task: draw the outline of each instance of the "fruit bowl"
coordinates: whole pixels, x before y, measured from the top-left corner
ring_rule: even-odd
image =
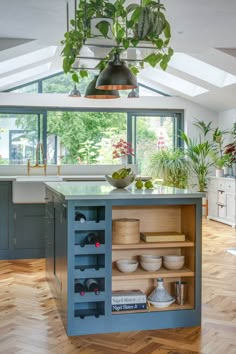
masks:
[[[133,174],[129,174],[129,175],[123,178],[119,179],[115,179],[108,175],[105,175],[105,177],[108,183],[113,186],[113,187],[122,189],[125,188],[131,184],[135,179],[135,175]]]

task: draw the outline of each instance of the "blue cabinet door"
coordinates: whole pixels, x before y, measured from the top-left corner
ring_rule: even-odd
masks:
[[[11,186],[9,182],[1,182],[0,185],[0,249],[1,251],[8,250],[9,248],[9,212],[10,192],[10,186]]]
[[[46,213],[45,218],[45,247],[46,267],[47,277],[49,281],[54,276],[55,270],[55,250],[54,252],[55,246],[55,239],[54,228],[55,230],[54,224],[55,220],[54,213],[54,206],[52,202],[46,204],[46,208],[45,213]]]
[[[44,227],[45,205],[14,205],[14,252],[17,259],[17,254],[21,258],[31,258],[44,257],[45,255]]]

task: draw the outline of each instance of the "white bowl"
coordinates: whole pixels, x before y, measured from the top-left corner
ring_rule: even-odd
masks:
[[[108,175],[105,175],[105,177],[108,183],[114,187],[120,189],[126,188],[128,186],[135,180],[135,176],[132,172],[131,174],[122,179],[115,179]]]
[[[184,265],[184,260],[178,261],[168,261],[164,260],[164,262],[163,262],[166,269],[173,270],[177,270],[181,269]]]
[[[158,263],[162,261],[162,257],[157,255],[140,255],[140,259],[142,262],[149,263]]]
[[[173,262],[177,262],[184,261],[185,256],[184,258],[184,256],[172,255],[166,255],[168,256],[164,256],[164,261]]]
[[[143,270],[150,271],[156,271],[160,269],[162,264],[161,260],[159,263],[155,263],[143,262],[141,260],[140,264]]]
[[[133,272],[137,269],[138,265],[138,262],[135,260],[128,260],[122,259],[117,261],[116,262],[116,266],[121,272],[128,273]]]

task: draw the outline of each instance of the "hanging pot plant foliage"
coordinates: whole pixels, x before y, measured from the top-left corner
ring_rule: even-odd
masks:
[[[102,58],[97,66],[100,70],[104,68],[108,60],[112,59],[114,52],[118,49],[120,54],[129,48],[138,47],[141,41],[148,41],[153,47],[152,53],[143,58],[139,65],[130,68],[136,75],[146,62],[153,67],[159,66],[165,71],[174,52],[169,45],[171,37],[171,30],[170,25],[165,16],[165,10],[164,6],[160,1],[150,0],[144,0],[139,4],[135,3],[125,6],[125,0],[116,0],[113,4],[106,0],[81,0],[75,14],[75,18],[69,21],[69,29],[64,35],[62,42],[63,48],[62,52],[63,62],[63,69],[65,73],[70,73],[74,82],[79,82],[80,77],[88,76],[87,69],[77,71],[73,66],[77,58],[79,58],[81,49],[88,38],[93,38],[97,37],[107,39],[113,39],[115,42],[114,46],[106,57]],[[91,20],[98,19],[95,26],[98,31],[99,35],[93,35],[91,28]]]

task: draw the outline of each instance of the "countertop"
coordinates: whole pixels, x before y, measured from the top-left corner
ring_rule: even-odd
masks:
[[[15,175],[7,176],[2,175],[1,177],[0,175],[0,182],[3,181],[15,181],[19,180],[22,182],[44,182],[48,180],[46,179],[51,179],[55,178],[55,180],[68,181],[105,181],[105,176],[103,175],[68,175],[56,176],[58,175],[52,176],[54,175],[38,176],[31,175],[29,176],[25,175],[13,176]]]
[[[45,183],[48,188],[64,197],[66,200],[85,199],[138,199],[145,199],[149,198],[153,199],[164,198],[171,198],[175,197],[180,198],[201,198],[205,196],[205,193],[196,192],[189,190],[179,189],[171,187],[161,186],[157,186],[153,189],[137,189],[134,184],[124,189],[115,189],[114,187],[110,186],[108,182],[94,182],[89,182],[47,182]]]

